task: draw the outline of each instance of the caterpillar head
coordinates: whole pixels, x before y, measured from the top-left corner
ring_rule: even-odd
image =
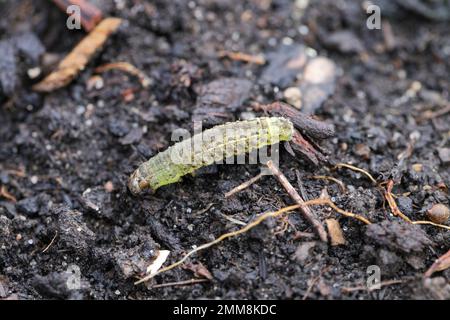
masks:
[[[148,181],[143,178],[139,171],[139,169],[137,169],[130,177],[128,181],[128,187],[131,192],[135,195],[137,195],[143,192],[143,190],[149,189],[153,194],[153,190],[150,187]]]

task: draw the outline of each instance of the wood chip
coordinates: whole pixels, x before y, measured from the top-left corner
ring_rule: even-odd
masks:
[[[339,223],[336,219],[330,218],[331,219],[326,219],[326,223],[329,235],[330,235],[331,243],[332,246],[343,245],[346,243],[342,230]]]
[[[97,50],[101,48],[110,35],[118,28],[122,21],[120,18],[105,18],[96,26],[94,30],[85,37],[58,65],[57,69],[50,74],[40,82],[33,86],[33,90],[41,92],[50,92],[68,85],[86,66]]]

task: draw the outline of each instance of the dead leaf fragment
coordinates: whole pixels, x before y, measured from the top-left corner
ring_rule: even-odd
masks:
[[[331,241],[331,246],[344,245],[346,242],[343,233],[338,221],[336,219],[330,218],[331,219],[326,219],[326,222]]]
[[[442,271],[450,267],[450,249],[449,251],[436,260],[432,265],[426,272],[424,275],[425,277],[429,277],[435,272]]]
[[[96,51],[100,49],[111,34],[118,28],[122,21],[120,18],[110,18],[112,17],[103,19],[81,42],[79,42],[75,47],[58,65],[56,69],[40,82],[33,86],[33,90],[41,92],[50,92],[65,86],[69,84],[85,67]]]
[[[205,278],[212,281],[213,277],[207,268],[200,262],[196,264],[192,263],[188,263],[183,266],[183,268],[192,271],[195,275],[196,276],[201,278]]]
[[[150,275],[157,273],[159,269],[160,269],[167,259],[170,253],[170,251],[168,250],[160,250],[156,258],[147,268],[147,274],[151,274]]]
[[[1,186],[0,191],[0,197],[2,197],[16,204],[17,200],[12,194],[8,192],[5,186]]]

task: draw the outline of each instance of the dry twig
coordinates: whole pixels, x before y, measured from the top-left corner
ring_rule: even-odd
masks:
[[[102,73],[111,70],[119,70],[130,74],[137,77],[139,80],[143,88],[144,87],[145,88],[149,86],[151,82],[149,78],[140,70],[131,64],[127,62],[116,62],[114,63],[108,63],[100,66],[95,69],[96,74],[97,73]]]
[[[106,18],[99,23],[81,42],[76,45],[74,49],[59,63],[57,68],[45,78],[41,81],[33,86],[33,90],[43,92],[50,92],[65,86],[69,84],[86,66],[96,51],[100,49],[112,33],[117,30],[122,20],[119,18]]]
[[[155,285],[150,287],[149,289],[153,289],[158,288],[176,286],[183,286],[195,284],[200,283],[207,282],[210,280],[206,279],[190,279],[190,280],[174,282],[158,284]]]
[[[359,168],[349,164],[341,163],[339,163],[335,165],[335,168],[342,168],[342,167],[350,169],[354,171],[356,171],[362,173],[368,177],[376,186],[377,182],[370,173],[369,173],[365,170]]]
[[[437,118],[444,115],[448,113],[450,113],[450,104],[448,104],[448,105],[441,109],[436,111],[427,111],[423,113],[423,115],[418,118],[418,121],[421,122]]]
[[[228,58],[235,61],[239,61],[261,65],[263,65],[267,62],[263,55],[252,55],[240,52],[224,51],[220,51],[218,55],[221,58]]]
[[[329,199],[315,199],[304,202],[303,204],[298,204],[286,207],[274,212],[269,212],[262,214],[242,228],[232,232],[225,233],[214,240],[205,244],[199,246],[185,254],[180,260],[164,268],[153,274],[147,276],[134,283],[139,284],[145,282],[158,275],[182,265],[191,255],[208,248],[228,238],[240,235],[255,227],[265,220],[272,217],[275,218],[280,216],[285,213],[292,211],[301,207],[304,207],[312,205],[327,205],[331,207],[336,211],[345,216],[357,219],[367,224],[372,224],[367,219],[359,215],[340,209]]]
[[[318,176],[313,176],[310,178],[319,180],[317,179],[329,180],[334,182],[338,184],[342,192],[346,193],[346,188],[344,183],[336,178],[330,176],[322,175],[316,175]]]
[[[51,241],[42,251],[42,253],[45,253],[53,244],[57,237],[58,233],[57,231],[56,231],[54,236]]]
[[[357,291],[363,291],[365,290],[370,292],[371,291],[375,290],[376,289],[371,289],[366,285],[358,285],[360,286],[350,287],[344,287],[340,290],[344,293],[349,293]],[[401,284],[411,280],[409,277],[408,279],[390,280],[388,280],[380,282],[380,287],[382,287],[397,284]]]
[[[303,205],[305,202],[283,174],[275,164],[271,160],[267,164],[268,167],[292,199],[298,204]],[[325,229],[321,223],[317,218],[310,208],[304,206],[301,206],[300,209],[303,215],[308,221],[315,229],[317,234],[323,242],[327,242],[327,233]]]
[[[259,173],[258,175],[245,182],[229,191],[226,193],[225,194],[225,198],[228,198],[237,193],[247,188],[254,183],[261,179],[264,175],[263,173]]]

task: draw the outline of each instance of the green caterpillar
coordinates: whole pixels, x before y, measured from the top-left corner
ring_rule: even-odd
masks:
[[[244,121],[232,122],[217,126],[197,134],[170,147],[139,166],[130,177],[128,187],[133,194],[140,194],[145,188],[155,192],[159,187],[179,181],[182,176],[191,173],[200,168],[236,156],[241,156],[266,146],[275,144],[281,141],[290,141],[294,133],[294,128],[292,122],[282,117],[262,117]]]

